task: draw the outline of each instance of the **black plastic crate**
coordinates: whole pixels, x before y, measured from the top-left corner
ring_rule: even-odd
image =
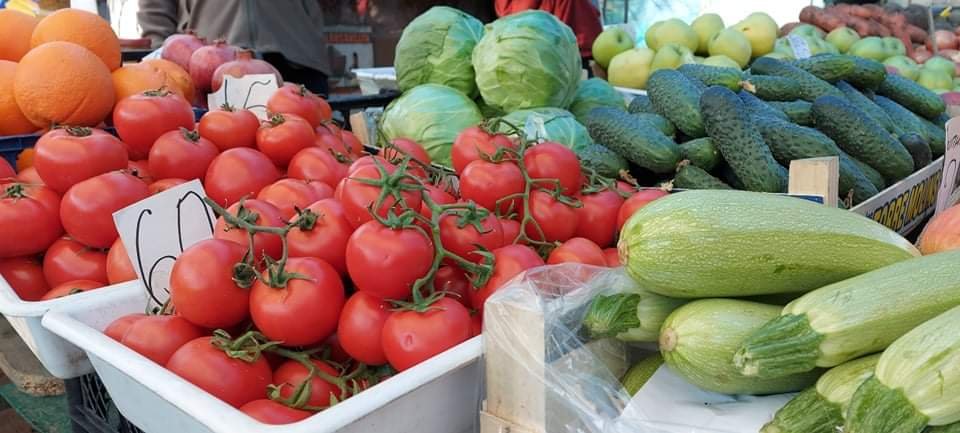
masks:
[[[16,136],[0,136],[0,157],[4,158],[11,166],[15,167],[17,157],[20,153],[23,150],[34,146],[39,138],[37,135],[20,135]]]
[[[70,416],[73,433],[144,433],[140,429],[129,422],[120,414],[97,374],[90,374],[81,377],[65,381],[69,416]]]

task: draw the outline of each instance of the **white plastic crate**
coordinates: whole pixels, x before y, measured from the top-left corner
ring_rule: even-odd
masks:
[[[109,322],[109,317],[115,317],[117,311],[129,311],[145,305],[146,293],[139,281],[134,281],[106,287],[53,300],[32,302],[22,300],[4,279],[0,276],[0,311],[47,370],[57,378],[68,379],[88,374],[93,370],[83,350],[73,345],[42,327],[41,320],[44,314],[53,309],[68,306],[97,313],[91,317],[92,325],[105,327]]]
[[[377,68],[363,68],[353,69],[352,71],[356,76],[359,83],[362,94],[367,95],[379,94],[381,89],[395,90],[397,89],[395,68],[391,67],[381,67]]]
[[[479,361],[482,350],[481,336],[474,338],[301,422],[282,426],[268,426],[258,422],[101,333],[106,321],[96,313],[80,308],[68,308],[49,312],[43,319],[44,327],[85,350],[95,369],[122,415],[147,433],[315,433],[338,432],[361,433],[467,433],[477,431],[481,389],[482,371]],[[125,312],[136,312],[135,307]]]

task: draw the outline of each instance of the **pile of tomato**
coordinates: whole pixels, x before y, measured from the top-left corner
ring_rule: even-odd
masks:
[[[480,334],[484,301],[527,268],[571,261],[598,266],[620,265],[614,245],[619,228],[634,211],[667,192],[657,189],[639,189],[628,181],[607,179],[583,170],[575,153],[561,144],[520,142],[514,135],[495,134],[498,125],[481,125],[463,130],[451,148],[452,170],[435,167],[426,151],[414,141],[399,139],[387,144],[380,155],[368,155],[356,137],[333,124],[329,104],[299,86],[287,84],[268,101],[269,118],[262,123],[252,112],[225,107],[207,112],[196,125],[190,105],[176,94],[160,91],[132,96],[119,102],[112,118],[118,136],[93,128],[59,128],[42,135],[30,160],[0,176],[0,239],[0,273],[24,300],[49,299],[136,278],[112,221],[112,212],[191,179],[201,179],[211,207],[219,214],[213,238],[189,246],[176,261],[170,275],[170,301],[149,314],[121,316],[104,331],[110,337],[262,422],[280,424],[298,421]]]

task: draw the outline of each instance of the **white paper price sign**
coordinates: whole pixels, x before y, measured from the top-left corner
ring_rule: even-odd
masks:
[[[212,109],[227,104],[237,108],[248,109],[258,116],[262,120],[266,120],[266,102],[278,88],[277,78],[271,74],[256,74],[254,75],[246,75],[241,78],[237,78],[225,75],[220,89],[216,92],[208,95],[208,106]]]
[[[811,57],[811,51],[805,39],[797,35],[788,35],[787,38],[794,53],[794,57],[798,59],[802,59]]]
[[[177,257],[187,248],[200,241],[212,238],[216,217],[213,211],[202,201],[206,196],[199,180],[193,180],[150,197],[118,211],[113,214],[114,221],[134,269],[155,302],[162,304],[168,297],[168,288],[170,273]]]
[[[960,199],[960,117],[956,117],[949,120],[946,125],[945,152],[943,169],[940,187],[937,198],[936,208],[935,212],[938,213],[950,207]]]

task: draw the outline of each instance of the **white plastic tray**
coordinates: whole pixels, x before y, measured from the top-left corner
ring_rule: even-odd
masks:
[[[4,279],[0,276],[0,314],[4,315],[22,339],[43,365],[51,374],[59,378],[68,379],[91,373],[93,370],[84,352],[41,326],[41,320],[44,314],[53,309],[68,306],[97,313],[91,319],[94,325],[104,327],[109,323],[110,318],[118,316],[117,311],[133,311],[145,305],[146,293],[139,281],[133,281],[48,301],[30,302],[22,300]]]
[[[352,71],[356,76],[359,83],[362,94],[367,95],[378,94],[381,89],[397,90],[395,67],[380,67],[378,68],[363,68],[353,69]]]
[[[482,350],[481,336],[474,338],[304,421],[284,426],[270,426],[262,424],[102,334],[104,320],[99,313],[72,306],[47,313],[42,322],[44,327],[84,349],[122,415],[147,433],[317,433],[336,432],[365,433],[465,433],[477,431],[481,391],[482,370],[479,361]],[[115,316],[137,310],[132,308]]]

